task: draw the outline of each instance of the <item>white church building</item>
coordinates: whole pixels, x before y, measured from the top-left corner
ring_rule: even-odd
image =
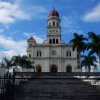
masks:
[[[40,44],[36,43],[36,41],[34,37],[34,36],[29,38],[27,41],[28,42],[27,55],[29,60],[33,62],[34,62],[35,71],[38,72],[75,72],[79,71],[78,66],[79,65],[78,62],[78,57],[77,59],[78,55],[77,50],[73,51],[72,46],[73,45],[64,43],[61,37],[61,27],[60,22],[61,22],[59,14],[54,8],[50,13],[48,17],[48,21],[47,25],[48,23],[47,30],[47,38],[44,42]],[[66,38],[67,40],[67,37]]]

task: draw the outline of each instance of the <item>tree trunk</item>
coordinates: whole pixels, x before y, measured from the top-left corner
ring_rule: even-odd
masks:
[[[91,66],[89,64],[88,68],[89,74],[91,70]]]
[[[80,57],[81,59],[81,54],[82,53],[78,52],[78,69],[81,69],[81,64]]]
[[[98,67],[100,68],[100,53],[99,56],[99,63]]]

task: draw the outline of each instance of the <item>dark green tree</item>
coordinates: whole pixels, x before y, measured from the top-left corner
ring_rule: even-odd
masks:
[[[89,55],[83,55],[82,58],[83,58],[81,62],[81,67],[83,67],[83,66],[89,69],[89,73],[91,69],[91,66],[97,67],[97,63],[96,65],[97,62],[96,57],[93,55],[87,54]]]
[[[14,65],[14,62],[12,58],[10,59],[9,60],[6,56],[5,58],[3,58],[4,63],[8,70],[9,72],[9,68]]]
[[[19,54],[18,56],[14,56],[12,57],[14,64],[14,66],[21,66],[21,56]]]
[[[98,35],[92,32],[88,32],[88,35],[91,41],[92,42],[88,43],[88,45],[87,49],[90,50],[90,54],[89,52],[90,55],[96,53],[99,59],[99,67],[100,65],[100,35]]]
[[[23,68],[32,68],[32,64],[31,61],[28,60],[27,56],[23,56],[17,55],[19,56],[13,56],[12,58],[14,62],[15,67],[16,66],[21,66]]]
[[[79,66],[77,67],[80,67],[80,62],[81,52],[84,52],[86,50],[87,46],[85,42],[86,41],[87,41],[89,40],[82,35],[80,35],[76,33],[74,33],[74,37],[70,42],[72,46],[74,52],[75,48],[77,51],[77,56],[78,54],[77,58],[78,57]]]

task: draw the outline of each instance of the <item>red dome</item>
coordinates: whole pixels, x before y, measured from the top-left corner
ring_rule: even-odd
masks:
[[[59,17],[59,13],[54,9],[50,12],[49,17],[55,17],[53,16],[58,17]]]

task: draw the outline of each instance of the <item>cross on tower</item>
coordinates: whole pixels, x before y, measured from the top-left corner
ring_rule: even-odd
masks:
[[[52,0],[53,8],[55,8],[55,0]]]

